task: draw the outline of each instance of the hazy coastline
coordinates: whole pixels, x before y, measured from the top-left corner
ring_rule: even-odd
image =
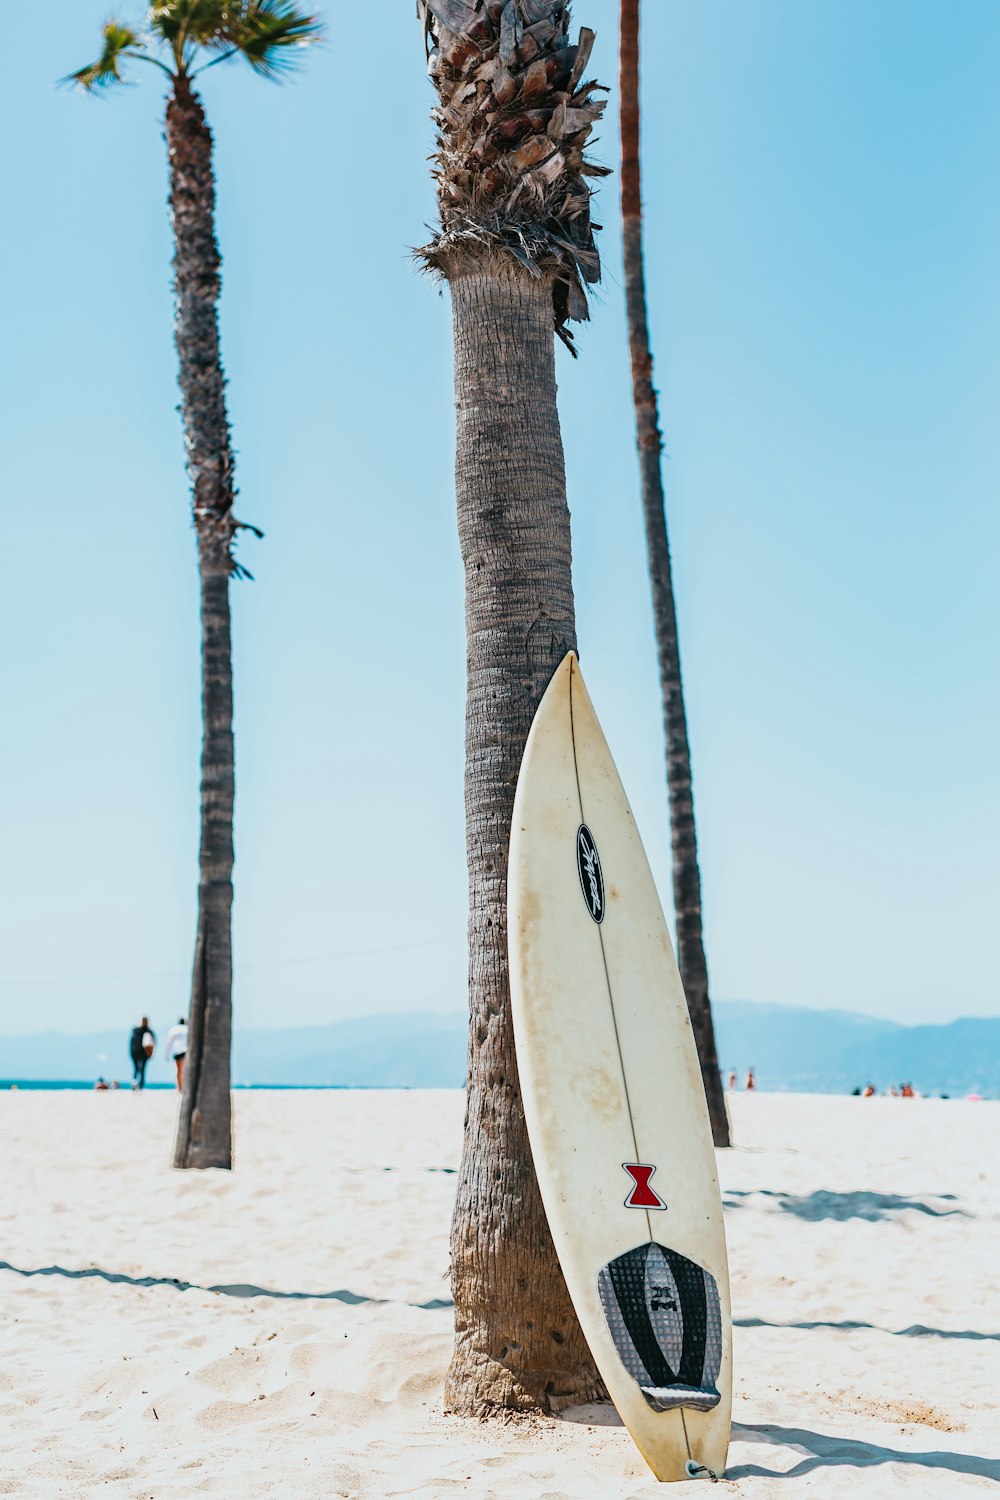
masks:
[[[1000,1098],[1000,1018],[972,1017],[941,1024],[905,1026],[869,1015],[740,1001],[715,1001],[713,1008],[722,1073],[735,1069],[741,1083],[752,1066],[760,1088],[768,1092],[845,1094],[872,1081],[880,1091],[908,1080],[920,1094]],[[461,1088],[466,1075],[467,1017],[458,1009],[451,1012],[375,1013],[316,1026],[235,1029],[232,1080],[237,1087],[400,1088]],[[0,1038],[0,1069],[7,1081],[54,1080],[61,1086],[92,1084],[99,1075],[126,1083],[131,1075],[122,1032],[104,1031],[76,1035],[53,1032]],[[172,1070],[160,1051],[149,1065],[147,1086],[172,1084]]]

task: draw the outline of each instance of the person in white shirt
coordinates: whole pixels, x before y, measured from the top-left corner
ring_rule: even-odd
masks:
[[[188,1028],[186,1020],[182,1016],[177,1024],[168,1033],[165,1044],[168,1057],[174,1060],[176,1068],[176,1081],[178,1091],[182,1086],[184,1065],[188,1044]]]

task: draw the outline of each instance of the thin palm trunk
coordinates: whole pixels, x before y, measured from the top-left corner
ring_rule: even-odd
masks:
[[[452,1280],[457,1336],[445,1397],[450,1409],[482,1415],[496,1409],[551,1407],[597,1399],[598,1377],[567,1293],[539,1195],[526,1132],[513,1043],[508,978],[506,888],[510,824],[517,776],[530,723],[552,673],[576,640],[569,519],[555,383],[552,287],[549,278],[535,278],[504,256],[452,277],[457,428],[456,487],[459,532],[465,569],[467,645],[466,806],[469,895],[469,1057],[465,1140],[452,1233]]]
[[[104,25],[98,57],[66,78],[88,92],[122,85],[130,62],[145,61],[171,80],[166,115],[174,254],[175,325],[184,436],[200,569],[203,736],[201,766],[198,918],[189,1018],[189,1042],[174,1148],[175,1167],[232,1167],[230,1068],[231,1036],[234,760],[231,631],[229,585],[232,576],[249,576],[233,557],[233,541],[241,527],[261,534],[233,517],[233,460],[219,342],[220,257],[216,240],[212,137],[191,79],[205,68],[226,59],[241,57],[258,76],[278,78],[294,65],[295,55],[322,36],[319,21],[289,0],[232,0],[193,4],[191,0],[160,0],[148,10],[142,29],[113,18]]]
[[[731,1143],[716,1049],[703,938],[701,884],[697,850],[689,741],[683,693],[678,634],[661,467],[661,437],[649,339],[644,269],[640,160],[639,45],[639,0],[621,0],[620,94],[622,157],[622,213],[626,300],[642,496],[662,695],[673,856],[673,889],[676,918],[678,963],[696,1040],[715,1144],[723,1148]]]
[[[189,1043],[174,1150],[175,1167],[232,1167],[230,1070],[232,953],[231,947],[234,775],[232,668],[229,586],[233,563],[233,463],[219,343],[217,304],[220,290],[220,258],[215,236],[212,140],[200,101],[185,75],[177,76],[167,108],[167,136],[170,166],[170,203],[175,245],[176,339],[187,464],[192,490],[201,583],[203,745],[202,749],[198,919],[189,1019]]]

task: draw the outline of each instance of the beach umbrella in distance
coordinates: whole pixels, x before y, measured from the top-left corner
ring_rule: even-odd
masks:
[[[218,312],[221,261],[215,233],[215,191],[212,137],[194,80],[205,68],[233,59],[244,61],[263,78],[280,79],[303,46],[320,37],[318,20],[287,0],[155,0],[142,30],[115,19],[105,24],[100,57],[66,79],[90,92],[114,86],[133,63],[151,64],[166,81],[166,133],[169,167],[169,202],[174,241],[175,341],[178,354],[182,417],[200,572],[203,731],[201,781],[198,919],[189,1018],[189,1046],[174,1149],[175,1167],[232,1167],[230,1078],[232,953],[231,946],[234,775],[230,579],[249,575],[233,555],[239,530],[258,531],[234,516],[234,463],[219,339]]]
[[[715,1146],[729,1146],[730,1137],[712,1019],[702,922],[702,904],[693,798],[691,760],[682,682],[678,632],[661,465],[661,440],[657,396],[653,383],[645,285],[640,159],[639,21],[641,0],[620,0],[620,118],[622,161],[621,194],[625,291],[642,496],[665,729],[678,964],[694,1031]]]
[[[568,322],[588,317],[586,284],[598,280],[600,266],[590,218],[590,177],[603,172],[584,158],[584,145],[604,106],[596,84],[583,81],[594,33],[570,37],[567,0],[420,0],[429,71],[437,96],[435,174],[439,223],[420,256],[450,287],[454,330],[458,528],[466,578],[467,674],[466,757],[470,1028],[466,1125],[451,1245],[457,1336],[447,1380],[446,1403],[453,1411],[481,1415],[506,1409],[549,1408],[553,1391],[566,1403],[592,1401],[602,1389],[557,1262],[535,1179],[517,1079],[508,981],[506,879],[513,798],[527,733],[550,676],[576,642],[568,509],[554,366],[554,335],[573,345]]]

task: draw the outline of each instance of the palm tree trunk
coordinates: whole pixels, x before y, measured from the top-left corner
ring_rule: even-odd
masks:
[[[621,51],[620,74],[622,158],[622,212],[626,300],[642,494],[662,694],[673,855],[673,886],[677,933],[678,963],[696,1040],[715,1146],[729,1146],[730,1138],[712,1020],[702,925],[701,885],[697,854],[690,754],[682,684],[679,645],[660,457],[662,447],[656,392],[653,385],[645,289],[640,167],[639,38],[639,0],[621,0]]]
[[[514,1050],[508,983],[506,881],[513,798],[525,740],[538,703],[556,667],[576,641],[569,518],[555,384],[552,277],[527,273],[510,256],[496,254],[449,276],[453,303],[457,429],[456,483],[459,533],[465,569],[467,642],[466,801],[469,896],[469,982],[470,1028],[465,1136],[451,1244],[457,1336],[445,1393],[449,1409],[481,1416],[503,1409],[554,1408],[600,1398],[601,1384],[565,1288],[540,1198],[527,1139]]]
[[[198,542],[201,589],[203,742],[202,750],[198,921],[189,1020],[189,1042],[174,1150],[175,1167],[232,1167],[230,1070],[232,957],[231,946],[234,774],[232,669],[229,582],[233,567],[233,463],[219,343],[217,306],[220,289],[220,258],[215,237],[212,139],[200,101],[185,75],[177,76],[167,110],[167,137],[170,165],[170,204],[175,246],[176,340],[186,453]]]

